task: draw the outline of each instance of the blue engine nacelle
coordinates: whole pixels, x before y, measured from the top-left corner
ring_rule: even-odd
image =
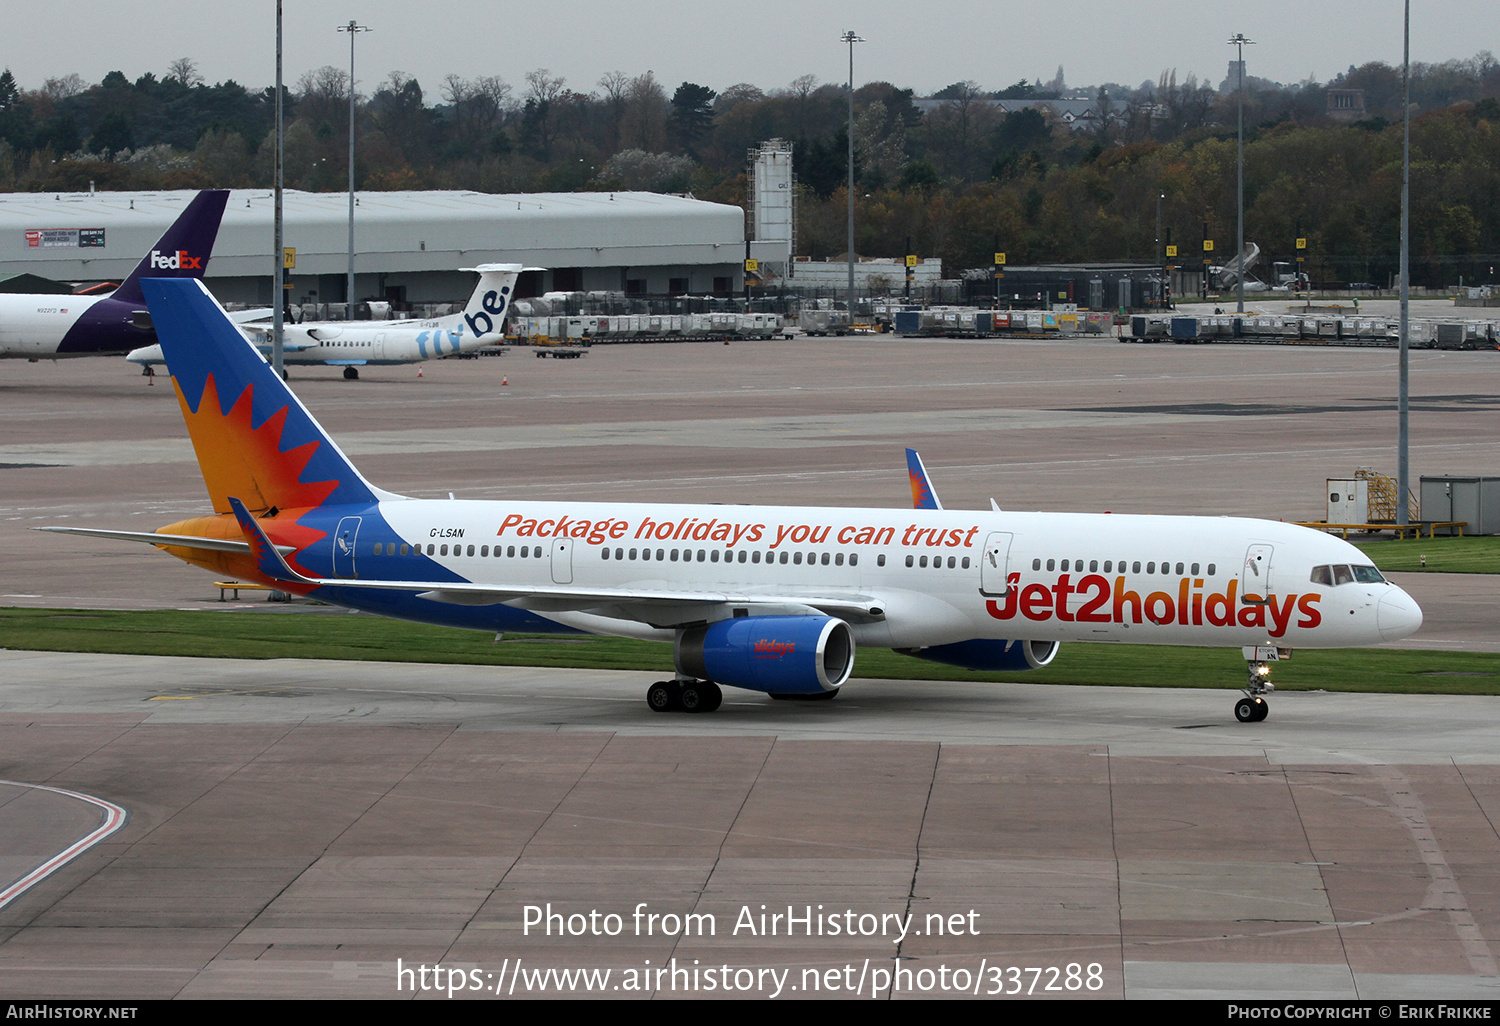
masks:
[[[855,644],[849,625],[840,619],[818,616],[764,616],[729,619],[679,632],[673,651],[678,672],[720,684],[773,694],[813,694],[836,691],[849,677],[854,664]]]
[[[989,639],[974,639],[968,641],[919,649],[899,649],[900,653],[977,671],[1006,672],[1022,671],[1044,667],[1054,659],[1060,647],[1058,642],[993,640]]]

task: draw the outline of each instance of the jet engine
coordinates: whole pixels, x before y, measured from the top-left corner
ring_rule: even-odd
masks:
[[[1048,665],[1055,657],[1061,645],[1054,641],[1014,641],[983,639],[974,639],[968,641],[919,649],[897,649],[903,654],[973,670],[996,672],[1012,672],[1039,668]]]
[[[679,673],[720,684],[773,694],[816,694],[834,692],[851,676],[856,646],[849,625],[840,619],[820,616],[764,616],[729,619],[679,632],[673,654]]]

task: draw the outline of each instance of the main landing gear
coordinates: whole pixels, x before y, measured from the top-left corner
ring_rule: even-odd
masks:
[[[1235,718],[1241,722],[1259,722],[1265,720],[1269,712],[1269,706],[1264,697],[1275,690],[1269,679],[1270,669],[1269,662],[1283,658],[1280,650],[1266,647],[1245,647],[1244,652],[1248,665],[1248,681],[1243,696],[1235,705]],[[1290,650],[1286,650],[1286,657],[1290,657]]]
[[[359,376],[358,369],[353,366],[346,366],[343,371],[343,376],[345,380],[358,380]]]
[[[721,706],[723,697],[721,689],[712,682],[693,679],[678,679],[669,681],[659,681],[648,687],[647,702],[652,711],[661,713],[677,711],[694,713],[715,711]]]

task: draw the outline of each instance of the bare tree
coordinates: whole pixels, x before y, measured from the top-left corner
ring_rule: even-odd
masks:
[[[80,75],[75,72],[58,78],[50,78],[45,81],[40,91],[42,95],[53,101],[69,98],[84,92],[87,87]]]
[[[632,80],[629,89],[623,136],[631,145],[648,152],[658,152],[665,149],[668,102],[665,92],[650,70]]]
[[[604,92],[610,130],[610,150],[615,153],[620,149],[622,125],[628,104],[628,96],[630,80],[623,72],[616,70],[606,74],[599,79],[598,84]]]
[[[182,85],[189,88],[203,83],[203,77],[199,74],[196,62],[188,57],[182,57],[170,62],[168,77],[176,80]]]

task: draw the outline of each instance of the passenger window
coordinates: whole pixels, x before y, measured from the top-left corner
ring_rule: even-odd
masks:
[[[665,558],[665,550],[661,549],[657,549],[655,555],[656,561],[663,561]]]
[[[836,553],[834,559],[835,566],[842,566],[844,563],[844,553]]]
[[[1332,568],[1334,576],[1334,580],[1335,586],[1351,583],[1353,582],[1353,576],[1350,568],[1346,565],[1334,565]]]
[[[719,550],[710,550],[710,562],[715,563],[719,563],[720,554]]]
[[[409,548],[408,544],[403,543],[400,548],[400,554],[403,556],[409,556]],[[498,549],[497,552],[498,555]]]
[[[821,565],[827,566],[830,562],[830,554],[825,552],[821,557]]]
[[[1153,562],[1148,562],[1146,566],[1146,574],[1154,574],[1156,564]]]
[[[475,554],[475,545],[468,545],[467,548],[466,555],[472,558]]]
[[[919,568],[926,568],[928,565],[928,558],[925,554],[919,558]]]
[[[486,545],[481,547],[480,554],[481,557],[489,557],[489,546]]]
[[[789,558],[789,553],[784,551],[780,555],[780,563],[783,565],[787,565]]]
[[[1054,571],[1055,567],[1055,559],[1048,559],[1046,567],[1047,571],[1050,572]]]
[[[1038,572],[1041,568],[1041,562],[1040,558],[1033,558],[1033,570]]]
[[[610,559],[610,549],[606,547],[601,550],[602,559],[606,560]]]
[[[440,555],[445,556],[448,554],[448,544],[443,544],[440,548]]]
[[[947,565],[949,569],[954,569],[956,566],[956,557],[949,556],[947,561]]]
[[[964,569],[970,569],[970,557],[964,556],[961,562],[961,567]]]
[[[699,549],[697,555],[697,562],[705,562],[707,558],[705,550]]]
[[[1184,564],[1180,562],[1176,564],[1176,574],[1180,576],[1184,574]]]
[[[751,553],[751,563],[757,564],[761,562],[761,554],[758,549]]]
[[[435,554],[435,544],[429,543],[426,550],[427,555],[431,556]]]
[[[514,558],[516,554],[516,550],[514,546],[509,546],[507,550],[507,558]]]
[[[616,548],[614,551],[614,558],[617,560],[622,560],[624,557],[624,552],[623,548]]]
[[[1209,564],[1207,567],[1207,574],[1211,577],[1215,575],[1216,571],[1216,564]]]
[[[793,554],[793,563],[799,566],[802,562],[802,552],[797,552]]]
[[[738,561],[740,563],[745,563],[747,559],[747,552],[743,550],[739,552]]]
[[[885,567],[886,557],[884,553],[882,553],[877,556],[877,566]],[[850,565],[857,565],[857,554],[851,554],[850,559]]]
[[[849,558],[849,564],[852,566],[857,565],[858,561],[858,554],[851,554]],[[884,557],[880,556],[882,565],[883,565]]]
[[[1098,571],[1098,560],[1091,560],[1089,567],[1089,572],[1093,573]]]
[[[905,558],[905,566],[909,568],[914,565],[914,557],[909,554]]]
[[[1141,570],[1141,564],[1139,561],[1135,561],[1132,565],[1132,573],[1140,574]]]
[[[1112,568],[1113,564],[1109,559],[1104,562],[1103,572],[1108,573],[1112,572]]]
[[[1310,578],[1311,583],[1331,587],[1333,583],[1332,578],[1331,568],[1327,565],[1314,567],[1311,573]]]
[[[1193,563],[1191,566],[1191,574],[1196,577],[1199,574],[1200,566],[1198,563]]]

